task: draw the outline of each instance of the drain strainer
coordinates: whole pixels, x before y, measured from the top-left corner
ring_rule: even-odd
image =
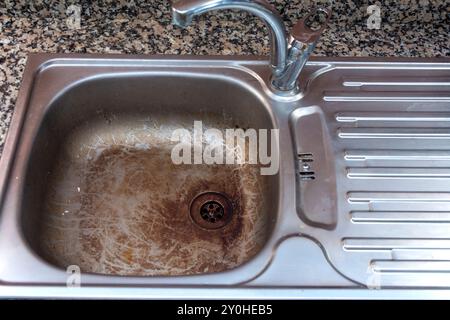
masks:
[[[199,226],[206,229],[217,229],[223,227],[231,220],[232,214],[232,205],[229,199],[223,194],[215,192],[205,192],[195,197],[191,203],[190,208],[190,214],[193,221]]]

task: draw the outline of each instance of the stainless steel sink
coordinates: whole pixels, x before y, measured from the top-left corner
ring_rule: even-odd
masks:
[[[342,59],[313,58],[306,65],[300,79],[300,94],[279,97],[270,88],[271,71],[265,57],[204,57],[60,55],[30,55],[0,166],[0,296],[206,297],[213,288],[217,297],[421,297],[448,298],[450,283],[450,170],[450,60]],[[279,172],[275,175],[261,176],[258,165],[175,165],[170,160],[171,134],[176,127],[190,130],[197,119],[206,126],[222,129],[232,128],[279,129],[279,142],[273,141],[280,154]],[[230,204],[226,225],[217,228],[196,224],[194,215],[201,213],[193,203],[199,197]],[[66,288],[66,267],[77,264],[81,270],[81,288]]]

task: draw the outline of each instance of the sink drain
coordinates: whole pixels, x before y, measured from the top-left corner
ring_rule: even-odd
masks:
[[[230,220],[232,216],[232,206],[230,200],[223,194],[215,192],[207,192],[199,195],[192,200],[190,207],[190,214],[193,221],[199,226],[205,229],[218,229],[225,226]]]
[[[200,210],[200,214],[203,219],[211,223],[214,223],[221,220],[224,216],[224,207],[219,203],[215,201],[209,201],[202,205],[202,206]]]

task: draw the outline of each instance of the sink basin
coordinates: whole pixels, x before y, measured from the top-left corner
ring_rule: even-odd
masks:
[[[47,108],[35,138],[33,149],[26,175],[22,212],[22,223],[25,237],[38,255],[55,265],[64,268],[70,265],[78,265],[82,272],[121,275],[183,275],[218,272],[234,268],[250,259],[259,252],[268,239],[276,216],[277,198],[277,176],[260,176],[258,166],[254,164],[209,165],[205,164],[174,164],[171,160],[171,151],[176,142],[171,142],[172,132],[177,129],[193,130],[194,121],[202,121],[203,126],[223,130],[238,127],[242,128],[271,129],[273,123],[265,104],[251,92],[229,81],[207,77],[152,75],[122,75],[117,77],[110,76],[82,81],[60,93]],[[190,206],[195,197],[203,193],[222,194],[231,204],[230,221],[222,228],[211,228],[197,225],[191,215],[200,215],[200,209]]]
[[[57,55],[37,54],[29,58],[0,165],[0,296],[43,297],[210,297],[238,298],[259,297],[285,298],[316,297],[390,298],[449,297],[450,278],[449,193],[450,149],[449,145],[450,61],[446,59],[400,59],[312,58],[300,76],[301,93],[293,96],[275,95],[268,85],[272,70],[266,57],[207,57],[86,55]],[[269,175],[261,174],[268,163],[197,164],[173,162],[173,152],[179,144],[173,133],[182,128],[191,139],[200,120],[204,131],[214,128],[223,135],[227,129],[277,130],[279,139],[270,140],[270,152],[279,156],[278,170]],[[68,285],[74,273],[80,276],[81,288],[74,289]],[[225,141],[221,145],[232,154],[239,151]],[[212,138],[204,135],[203,146]]]

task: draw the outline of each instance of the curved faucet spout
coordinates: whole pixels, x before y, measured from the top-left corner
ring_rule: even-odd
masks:
[[[257,16],[263,20],[268,27],[272,52],[271,57],[271,63],[274,75],[281,75],[286,68],[287,63],[288,47],[287,33],[283,22],[278,12],[265,0],[184,0],[173,3],[172,9],[173,17],[172,15],[173,23],[181,27],[185,27],[192,23],[193,17],[212,10],[231,9],[237,9],[247,11]]]

